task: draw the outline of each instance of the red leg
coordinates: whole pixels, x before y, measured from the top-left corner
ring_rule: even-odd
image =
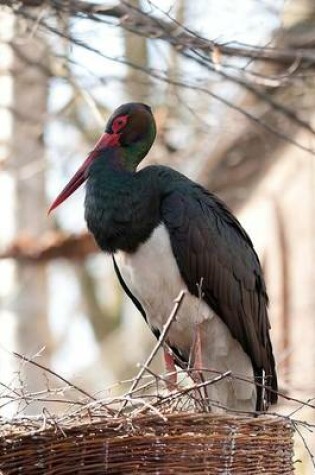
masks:
[[[193,351],[193,363],[194,361],[193,368],[194,370],[192,376],[193,381],[197,384],[204,382],[202,371],[204,367],[202,355],[202,345],[201,340],[200,325],[196,323],[195,332],[195,341]],[[207,392],[206,388],[201,388],[195,392],[196,401],[202,402],[204,398],[207,400]],[[204,404],[202,404],[202,407],[205,408]]]
[[[176,387],[177,381],[177,374],[175,365],[173,357],[170,352],[166,349],[164,349],[164,355],[165,367],[168,374],[165,377],[166,385],[168,390],[171,391]]]
[[[196,328],[195,342],[194,349],[194,369],[198,372],[200,373],[203,368],[202,354],[201,345],[200,324],[199,326],[197,323]]]

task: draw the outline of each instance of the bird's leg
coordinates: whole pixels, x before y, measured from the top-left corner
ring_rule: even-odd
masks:
[[[166,385],[168,390],[171,391],[176,387],[177,381],[177,373],[174,361],[174,359],[172,355],[168,349],[164,348],[164,356],[165,366],[167,373],[166,377],[165,375],[165,379]]]
[[[201,340],[200,329],[200,325],[196,324],[195,338],[194,351],[194,369],[199,376],[201,375],[202,370],[203,366],[202,357]]]
[[[193,370],[192,378],[196,385],[197,384],[204,382],[204,379],[202,371],[204,367],[202,354],[201,332],[200,327],[201,325],[196,323],[195,328],[195,339],[193,349]],[[204,399],[204,402],[207,401],[208,396],[207,395],[207,391],[206,387],[196,389],[196,400],[200,400],[201,404]]]

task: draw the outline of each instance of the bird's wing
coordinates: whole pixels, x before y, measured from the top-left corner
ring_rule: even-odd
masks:
[[[225,323],[234,337],[251,359],[256,376],[264,370],[272,389],[277,390],[275,366],[269,334],[270,326],[267,311],[268,298],[260,264],[250,239],[237,220],[220,200],[202,188],[191,183],[191,189],[178,188],[164,197],[161,206],[162,218],[170,234],[171,245],[182,277],[190,292],[196,296],[201,295],[205,301]],[[276,402],[276,394],[272,392],[267,394],[268,402]]]

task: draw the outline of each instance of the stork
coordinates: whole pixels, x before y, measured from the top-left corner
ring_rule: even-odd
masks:
[[[149,151],[156,137],[156,125],[150,107],[141,103],[128,103],[119,107],[109,119],[104,132],[82,165],[51,205],[50,212],[61,204],[81,185],[86,181],[85,218],[89,229],[102,251],[112,254],[116,273],[125,291],[139,309],[155,336],[159,337],[172,309],[174,299],[183,288],[187,292],[177,316],[167,335],[164,351],[167,369],[179,366],[187,370],[189,365],[206,378],[231,370],[232,376],[207,387],[207,395],[211,408],[222,407],[238,411],[260,411],[277,401],[277,378],[270,336],[270,325],[267,311],[268,299],[262,270],[251,240],[237,219],[220,199],[182,174],[166,166],[149,166],[136,170],[139,164]]]

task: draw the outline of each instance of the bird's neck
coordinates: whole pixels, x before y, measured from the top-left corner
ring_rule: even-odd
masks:
[[[128,146],[128,148],[120,148],[120,163],[122,168],[127,171],[135,172],[139,164],[144,157],[147,153],[148,147],[146,141],[140,141]]]
[[[125,168],[131,171],[135,171],[137,167],[141,161],[148,153],[154,141],[156,134],[156,126],[154,120],[152,120],[147,124],[148,126],[145,134],[139,134],[135,128],[133,135],[132,140],[130,140],[130,134],[126,144],[126,139],[122,133],[120,140],[121,146],[119,152],[121,156],[122,161]]]
[[[88,227],[101,249],[107,252],[114,252],[118,250],[123,250],[129,252],[134,252],[142,242],[148,238],[159,221],[159,196],[157,188],[146,180],[141,179],[141,175],[126,168],[121,160],[116,160],[112,157],[105,156],[97,159],[89,171],[89,176],[87,180],[85,204],[85,216]]]

